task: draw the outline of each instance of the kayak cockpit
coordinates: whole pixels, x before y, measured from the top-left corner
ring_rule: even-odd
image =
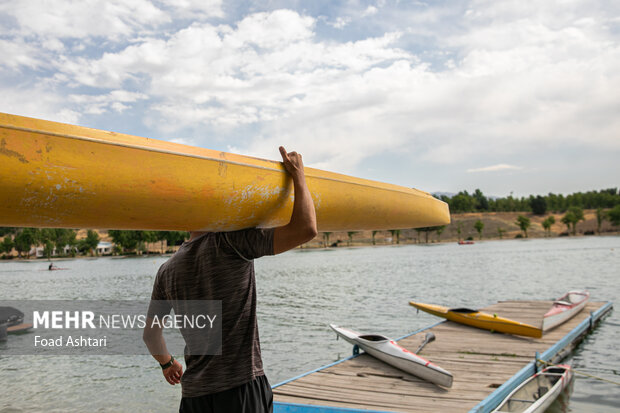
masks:
[[[366,335],[360,335],[359,338],[365,340],[375,342],[385,341],[389,341],[389,338],[386,337],[381,335],[368,334]]]
[[[477,310],[466,308],[452,308],[448,311],[459,313],[469,314],[470,313],[475,313],[479,311]]]

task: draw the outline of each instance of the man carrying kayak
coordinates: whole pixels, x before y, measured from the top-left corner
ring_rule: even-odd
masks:
[[[169,260],[160,267],[155,280],[151,300],[172,302],[182,300],[222,300],[222,330],[221,355],[185,355],[186,369],[168,352],[161,328],[147,321],[143,337],[150,352],[162,367],[164,378],[172,385],[181,383],[183,393],[179,412],[248,412],[259,413],[272,411],[273,397],[269,383],[263,371],[256,315],[256,290],[253,260],[262,256],[279,254],[312,240],[317,234],[316,216],[313,202],[305,181],[304,169],[301,155],[295,152],[287,153],[284,148],[279,147],[286,171],[291,175],[294,187],[294,205],[290,222],[282,227],[267,229],[248,229],[231,232],[191,232],[190,237]]]

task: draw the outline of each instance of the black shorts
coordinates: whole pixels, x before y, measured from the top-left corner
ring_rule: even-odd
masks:
[[[258,377],[251,381],[237,387],[220,392],[196,397],[183,397],[180,404],[179,413],[271,413],[273,410],[273,394],[267,378],[263,375]]]

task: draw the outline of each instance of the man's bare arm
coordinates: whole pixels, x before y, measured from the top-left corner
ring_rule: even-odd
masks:
[[[143,332],[143,339],[152,356],[161,364],[165,364],[169,362],[172,357],[168,351],[162,332],[162,328],[158,326],[153,326],[153,319],[148,318]],[[183,373],[182,365],[175,359],[172,365],[162,371],[166,380],[172,385],[180,383],[180,380]]]
[[[275,229],[273,245],[274,255],[287,251],[313,239],[317,234],[317,227],[315,210],[313,201],[305,181],[304,168],[301,155],[295,152],[287,153],[283,147],[279,148],[286,169],[290,174],[292,178],[294,187],[294,203],[293,210],[290,222],[286,225]]]

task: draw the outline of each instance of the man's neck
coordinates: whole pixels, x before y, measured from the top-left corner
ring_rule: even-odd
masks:
[[[195,232],[190,232],[190,236],[189,241],[191,241],[196,238],[208,232],[206,231],[193,231]]]

